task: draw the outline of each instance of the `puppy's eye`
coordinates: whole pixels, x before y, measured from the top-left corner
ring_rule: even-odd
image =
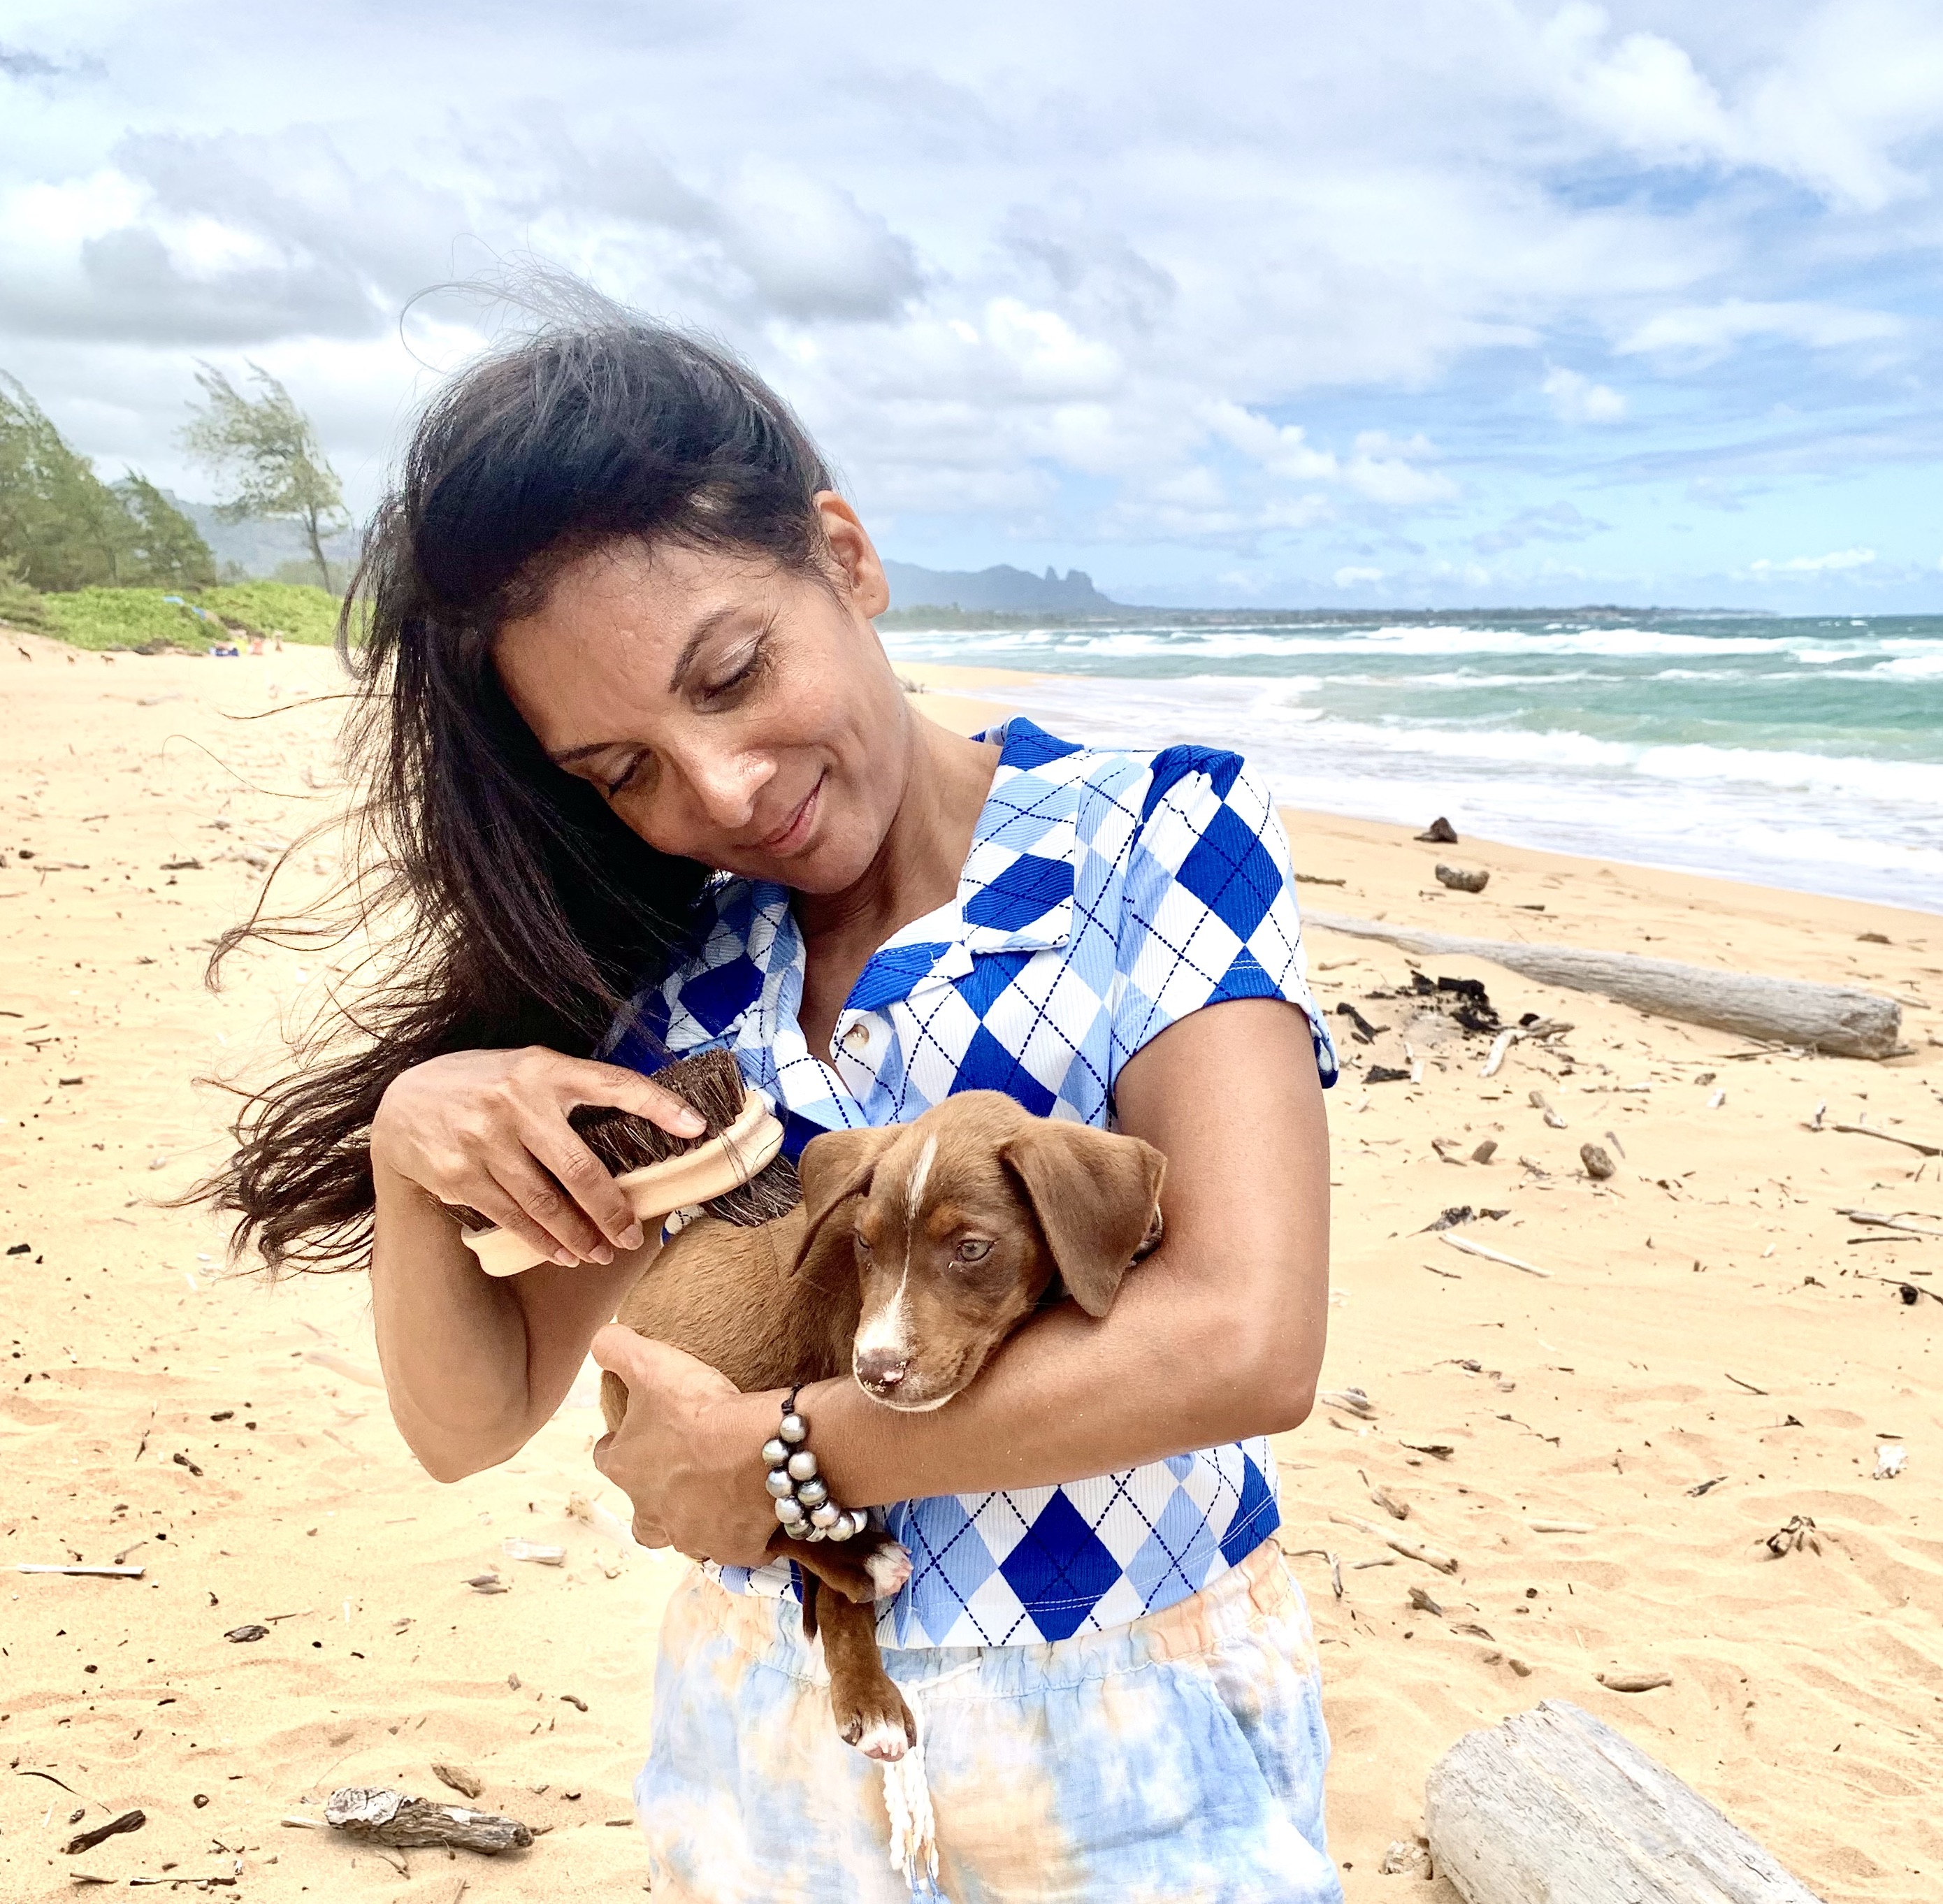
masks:
[[[871,1245],[867,1238],[860,1232],[853,1232],[853,1241],[856,1251],[860,1255],[867,1258],[872,1254]]]
[[[967,1239],[959,1244],[956,1253],[956,1260],[968,1264],[976,1263],[985,1260],[994,1245],[990,1239]]]

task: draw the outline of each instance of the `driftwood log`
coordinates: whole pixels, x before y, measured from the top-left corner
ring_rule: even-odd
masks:
[[[324,1813],[325,1823],[356,1839],[394,1849],[453,1847],[491,1855],[531,1846],[533,1835],[528,1826],[512,1819],[416,1798],[392,1789],[343,1787],[332,1792]]]
[[[1757,1040],[1815,1049],[1828,1054],[1873,1059],[1889,1057],[1901,1049],[1901,1007],[1893,999],[1852,988],[1717,969],[1672,961],[1580,947],[1481,939],[1417,929],[1309,911],[1308,923],[1343,934],[1383,941],[1422,957],[1472,957],[1499,964],[1540,982],[1601,994],[1652,1015],[1693,1023]]]
[[[1432,1770],[1426,1787],[1426,1826],[1434,1866],[1469,1904],[1821,1904],[1821,1900],[1705,1800],[1626,1739],[1570,1703],[1549,1700],[1494,1728],[1467,1734]]]

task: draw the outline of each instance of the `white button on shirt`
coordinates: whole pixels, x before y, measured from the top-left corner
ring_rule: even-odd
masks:
[[[747,1081],[778,1102],[791,1155],[821,1130],[907,1122],[958,1089],[1003,1090],[1034,1113],[1107,1126],[1119,1067],[1157,1033],[1192,1011],[1232,998],[1281,997],[1305,1011],[1322,1081],[1335,1079],[1334,1046],[1307,989],[1287,842],[1266,794],[1234,754],[1180,746],[1147,759],[1085,750],[1016,718],[985,737],[1002,742],[1002,756],[954,900],[896,933],[867,963],[840,1017],[832,1063],[812,1053],[799,1024],[805,957],[785,888],[728,878],[711,887],[691,953],[637,997],[603,1050],[643,1071],[710,1046],[731,1050]],[[1278,1525],[1275,1465],[1265,1439],[1257,1438],[1073,1484],[895,1503],[885,1521],[913,1557],[911,1582],[879,1611],[879,1639],[889,1647],[1030,1644],[1114,1626],[1184,1598],[1239,1562]],[[714,1569],[730,1590],[789,1592],[790,1568]]]

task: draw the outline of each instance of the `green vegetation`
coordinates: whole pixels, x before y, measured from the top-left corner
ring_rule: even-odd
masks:
[[[336,595],[305,580],[244,581],[218,585],[216,560],[193,526],[147,479],[132,471],[115,484],[104,484],[17,381],[0,372],[0,623],[47,634],[90,650],[157,650],[169,645],[201,653],[214,643],[260,635],[318,645],[333,640],[342,605]],[[254,401],[239,395],[219,373],[205,368],[201,379],[211,404],[188,431],[199,453],[233,469],[230,514],[293,515],[303,524],[324,574],[320,534],[342,511],[336,478],[318,450],[310,425],[276,380],[256,371],[267,394]]]
[[[197,373],[207,401],[180,436],[189,454],[227,478],[230,495],[218,505],[218,514],[230,522],[252,518],[294,520],[302,530],[311,549],[318,578],[327,589],[333,580],[321,541],[346,520],[339,478],[323,452],[313,425],[278,379],[256,364],[250,365],[250,378],[264,393],[253,400],[237,390],[223,372],[204,363]]]
[[[0,622],[44,634],[55,632],[45,609],[44,598],[20,578],[18,560],[0,560]]]
[[[179,590],[213,583],[217,573],[214,558],[192,524],[146,480],[132,471],[112,487],[96,477],[91,463],[69,447],[23,385],[0,372],[0,563],[10,566],[12,579],[37,591],[71,590],[95,585],[157,585]]]
[[[212,644],[260,634],[308,644],[328,644],[335,637],[340,601],[318,587],[275,582],[253,582],[207,588],[180,596],[161,589],[92,588],[32,597],[45,632],[89,650],[143,650],[170,646],[204,653]],[[35,626],[10,609],[3,584],[0,584],[0,620]]]

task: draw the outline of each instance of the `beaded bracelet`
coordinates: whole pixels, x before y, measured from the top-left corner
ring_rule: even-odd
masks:
[[[784,1403],[778,1433],[763,1445],[762,1456],[769,1470],[765,1482],[778,1522],[792,1537],[812,1542],[848,1540],[869,1525],[867,1512],[844,1509],[830,1498],[826,1483],[819,1477],[818,1460],[808,1447],[809,1423],[795,1409],[800,1384],[793,1387]]]

